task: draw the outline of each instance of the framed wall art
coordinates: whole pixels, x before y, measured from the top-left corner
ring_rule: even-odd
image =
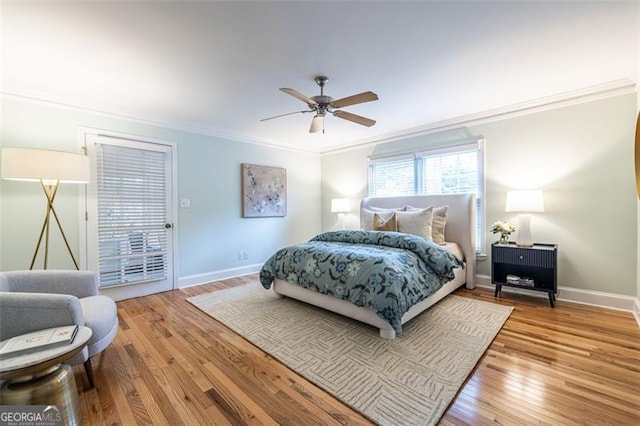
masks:
[[[286,190],[286,169],[278,167],[273,167],[241,163],[242,191],[242,217],[248,218],[255,217],[282,217],[286,216],[287,209]]]

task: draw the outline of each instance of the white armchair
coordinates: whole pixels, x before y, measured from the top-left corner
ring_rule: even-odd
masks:
[[[91,386],[95,385],[90,358],[103,351],[115,338],[118,328],[117,308],[115,302],[108,297],[99,295],[96,276],[93,272],[83,271],[37,270],[35,271],[22,271],[0,272],[0,341],[14,336],[42,329],[73,324],[83,325],[92,329],[92,335],[83,351],[68,363],[73,364],[83,363]]]

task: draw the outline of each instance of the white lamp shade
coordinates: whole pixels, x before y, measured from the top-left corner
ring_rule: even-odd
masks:
[[[345,213],[350,211],[350,200],[345,198],[337,198],[331,200],[331,212],[334,213]]]
[[[67,152],[48,150],[13,148],[3,148],[1,153],[0,176],[4,179],[35,181],[43,180],[73,183],[88,183],[90,179],[89,157],[80,154]]]
[[[544,205],[543,192],[540,190],[518,190],[516,191],[508,191],[507,193],[505,211],[508,212],[544,212]]]

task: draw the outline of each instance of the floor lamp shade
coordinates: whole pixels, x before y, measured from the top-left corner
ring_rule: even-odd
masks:
[[[520,190],[518,191],[511,191],[507,192],[507,196],[505,210],[507,212],[516,212],[520,213],[518,217],[517,237],[516,241],[516,245],[529,247],[533,245],[533,242],[530,229],[530,222],[531,216],[527,213],[538,212],[544,212],[544,202],[542,190]]]
[[[52,217],[60,231],[68,252],[76,268],[79,269],[79,265],[72,251],[54,206],[54,202],[60,183],[88,183],[90,179],[90,172],[89,157],[79,154],[59,151],[15,148],[3,148],[1,152],[0,175],[2,179],[30,181],[39,182],[47,201],[45,218],[41,228],[40,235],[31,262],[30,269],[34,268],[40,247],[44,244],[44,269],[47,269],[48,263],[49,246]]]
[[[44,180],[46,184],[52,181],[58,181],[62,183],[89,183],[90,177],[89,157],[80,154],[60,151],[16,148],[3,148],[0,168],[1,178],[6,179],[36,181]]]

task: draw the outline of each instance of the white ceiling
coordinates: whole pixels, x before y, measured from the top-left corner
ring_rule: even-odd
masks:
[[[626,78],[636,82],[638,74],[638,3],[532,2],[311,2],[236,1],[230,2],[46,2],[2,1],[2,93],[35,98],[246,140],[277,144],[315,152],[387,137],[438,122]],[[262,118],[307,108],[303,103],[277,90],[288,86],[312,97],[320,92],[313,79],[317,74],[330,77],[325,93],[338,98],[369,90],[379,94],[380,101],[346,107],[348,111],[378,120],[371,129],[334,117],[327,117],[325,134],[307,134],[312,114],[299,114],[261,123]]]

